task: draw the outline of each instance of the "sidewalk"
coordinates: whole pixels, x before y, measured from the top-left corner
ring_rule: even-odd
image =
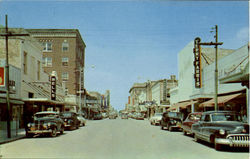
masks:
[[[7,131],[5,130],[0,130],[0,144],[2,144],[18,140],[19,139],[25,138],[25,129],[19,129],[17,133],[16,130],[12,130],[11,134],[11,138],[7,138]]]

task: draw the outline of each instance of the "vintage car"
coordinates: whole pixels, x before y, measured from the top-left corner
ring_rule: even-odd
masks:
[[[242,118],[240,114],[236,112],[228,111],[210,111],[208,112],[204,112],[202,115],[201,120],[197,123],[192,125],[192,131],[194,134],[195,141],[203,140],[210,143],[213,143],[216,150],[220,150],[223,145],[226,145],[232,147],[249,147],[249,125],[245,123],[242,122]]]
[[[26,136],[28,137],[32,137],[35,135],[39,134],[39,135],[43,134],[47,134],[53,137],[57,136],[57,134],[59,131],[62,135],[64,131],[64,124],[62,119],[60,118],[59,113],[51,111],[42,111],[44,112],[39,112],[34,115],[33,120],[34,118],[33,122],[28,123],[26,129]]]
[[[122,113],[121,115],[121,119],[128,119],[128,113]]]
[[[164,112],[162,116],[162,118],[160,122],[160,124],[162,131],[166,126],[167,130],[171,131],[174,130],[181,129],[182,122],[183,118],[183,114],[179,112]]]
[[[135,115],[135,119],[138,120],[144,120],[144,114],[140,113],[136,113]]]
[[[115,112],[111,112],[110,114],[109,112],[109,119],[116,119],[117,117],[116,113]]]
[[[77,114],[77,119],[78,119],[80,124],[78,125],[81,126],[85,126],[86,124],[86,120],[83,116],[82,114]]]
[[[77,118],[77,114],[74,112],[63,112],[60,114],[64,122],[65,128],[66,129],[72,130],[74,129],[78,129],[80,124],[80,122]]]
[[[149,119],[151,125],[159,125],[162,118],[162,113],[154,113],[156,114]]]
[[[182,126],[182,130],[185,136],[187,133],[188,133],[192,135],[193,135],[193,131],[192,133],[191,126],[195,123],[196,123],[200,120],[202,113],[203,112],[196,112],[188,114],[187,118],[183,121]]]
[[[103,117],[101,113],[95,113],[93,116],[93,120],[99,120],[103,119]]]

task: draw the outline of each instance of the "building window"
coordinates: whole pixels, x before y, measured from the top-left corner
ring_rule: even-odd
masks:
[[[64,66],[68,66],[68,61],[69,61],[68,57],[63,57],[62,60],[62,65]]]
[[[43,60],[43,67],[52,67],[52,58],[50,57],[44,57]]]
[[[24,74],[27,74],[27,52],[24,52],[23,55],[23,68]]]
[[[63,81],[67,81],[69,78],[68,72],[63,72],[62,75],[62,79]]]
[[[41,69],[40,65],[40,61],[37,61],[37,80],[40,80],[40,69]]]
[[[65,40],[62,44],[62,51],[68,51],[69,49],[69,45],[67,41]]]
[[[51,52],[52,50],[52,42],[44,42],[42,43],[43,47],[43,51],[47,52]]]

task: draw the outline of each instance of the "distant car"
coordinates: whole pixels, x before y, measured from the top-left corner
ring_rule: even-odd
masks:
[[[117,117],[118,116],[114,113],[110,113],[109,115],[109,119],[116,119]]]
[[[63,120],[59,117],[59,113],[51,111],[42,111],[44,112],[39,112],[34,115],[34,121],[30,123],[27,124],[26,131],[26,136],[28,137],[32,137],[37,134],[41,135],[42,134],[48,134],[52,137],[58,136],[57,135],[57,134],[59,131],[62,135],[64,131],[64,125]]]
[[[135,119],[138,120],[144,120],[144,114],[140,113],[136,113],[135,115]]]
[[[223,144],[232,147],[249,147],[249,124],[244,123],[243,124],[241,115],[239,113],[231,111],[210,111],[208,112],[204,112],[201,117],[201,120],[197,123],[192,125],[192,131],[194,134],[195,141],[203,140],[210,143],[213,143],[216,150],[220,150]]]
[[[162,118],[160,122],[161,128],[162,130],[166,127],[169,131],[181,129],[182,122],[183,118],[183,113],[177,112],[164,112],[162,116]]]
[[[64,122],[65,128],[66,129],[72,130],[74,129],[78,129],[80,124],[80,122],[77,118],[77,114],[74,112],[63,112],[62,111],[61,116]]]
[[[121,115],[121,119],[128,119],[128,114],[126,113],[122,113]]]
[[[80,123],[79,126],[85,126],[86,124],[86,120],[81,114],[77,114],[77,119],[78,119]]]
[[[188,133],[192,135],[193,135],[193,133],[191,129],[192,125],[198,122],[198,120],[199,122],[202,114],[202,112],[193,112],[195,113],[190,113],[184,121],[183,120],[182,126],[182,130],[185,136],[187,133]]]
[[[149,119],[151,125],[159,125],[162,118],[162,114],[164,113],[154,113],[156,114]]]
[[[93,116],[94,121],[95,120],[99,120],[103,119],[103,117],[101,113],[95,113]]]

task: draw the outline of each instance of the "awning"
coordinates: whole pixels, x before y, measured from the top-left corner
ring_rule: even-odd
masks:
[[[23,105],[25,103],[23,101],[15,99],[10,99],[10,103],[13,104],[19,105]],[[7,103],[7,100],[4,98],[0,98],[0,103]]]
[[[64,105],[64,103],[63,102],[51,100],[47,98],[26,98],[22,100],[27,103],[40,103],[47,104],[60,105]]]
[[[239,94],[235,94],[224,96],[219,96],[218,99],[218,106],[222,106],[227,102],[241,95],[243,93],[237,93]],[[210,100],[205,102],[199,105],[199,107],[212,107],[216,104],[215,103],[214,99],[212,99]]]
[[[186,108],[188,106],[198,102],[199,101],[187,101],[185,102],[177,103],[172,106],[166,110],[169,111],[174,110],[178,108]]]

